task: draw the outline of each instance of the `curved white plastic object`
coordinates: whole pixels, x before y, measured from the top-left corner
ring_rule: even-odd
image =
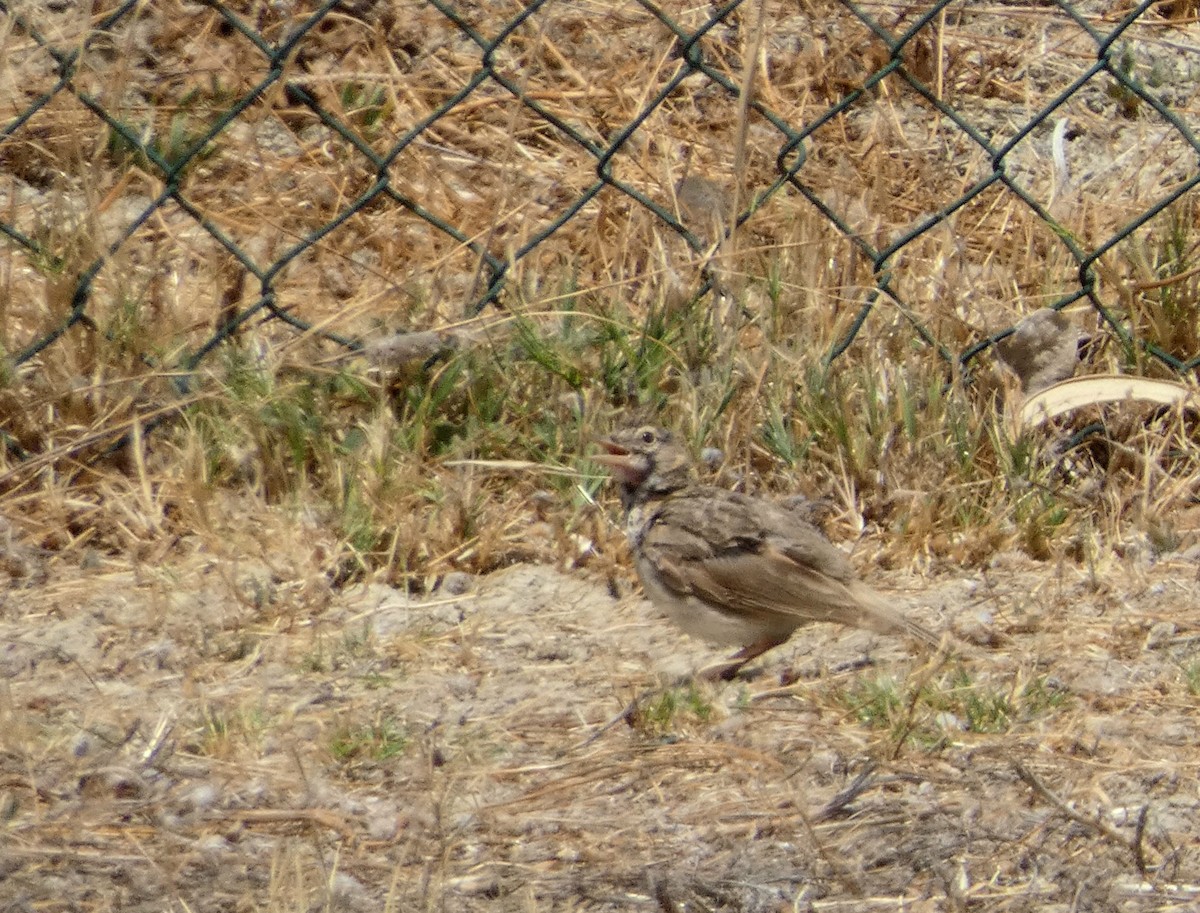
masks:
[[[1200,405],[1200,400],[1194,390],[1178,382],[1150,379],[1127,375],[1108,374],[1071,378],[1042,390],[1031,396],[1022,404],[1018,417],[1019,427],[1036,427],[1048,420],[1081,407],[1094,404],[1127,401],[1147,402],[1163,405],[1185,404]]]

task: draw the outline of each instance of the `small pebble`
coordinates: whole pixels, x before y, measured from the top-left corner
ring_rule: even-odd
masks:
[[[724,454],[721,449],[713,447],[706,447],[701,451],[700,458],[702,463],[710,470],[715,470],[720,467],[724,460]]]
[[[1151,627],[1145,640],[1144,649],[1149,650],[1159,649],[1167,645],[1177,633],[1176,625],[1172,622],[1166,621],[1160,621]]]
[[[966,731],[968,727],[964,721],[955,714],[948,711],[941,711],[935,717],[935,725],[939,728],[946,731]]]
[[[440,589],[446,593],[452,595],[462,595],[469,591],[472,587],[473,583],[473,579],[471,575],[464,572],[455,571],[446,574],[442,581]]]
[[[218,789],[210,783],[200,783],[183,797],[183,801],[188,811],[208,809],[215,805],[219,797]]]

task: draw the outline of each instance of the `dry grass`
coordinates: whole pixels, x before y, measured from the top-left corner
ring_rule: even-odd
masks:
[[[1095,247],[1193,173],[1195,153],[1140,102],[1100,75],[1010,150],[1005,171],[1052,213],[1054,227],[997,184],[903,247],[892,262],[896,301],[880,300],[850,349],[828,365],[875,283],[869,262],[798,191],[785,185],[724,243],[697,252],[618,187],[608,186],[536,250],[512,262],[502,308],[462,318],[482,289],[479,256],[399,206],[377,199],[311,247],[295,248],[375,183],[369,164],[277,85],[214,138],[179,178],[184,199],[261,268],[287,260],[272,284],[281,311],[368,346],[360,356],[259,313],[185,377],[179,365],[262,291],[232,255],[173,200],[131,226],[164,188],[161,171],[64,92],[0,142],[0,221],[43,245],[37,257],[13,241],[0,248],[0,347],[14,356],[56,327],[74,305],[78,276],[119,241],[92,280],[86,321],[0,376],[0,568],[10,581],[1,608],[3,870],[16,909],[739,910],[1183,909],[1196,902],[1194,707],[1200,688],[1193,573],[1199,469],[1194,414],[1111,406],[1023,435],[1003,418],[1017,386],[987,354],[963,376],[919,338],[917,326],[954,354],[1073,290],[1078,277],[1059,237]],[[985,658],[943,667],[880,652],[873,668],[855,665],[865,640],[818,631],[751,684],[654,696],[634,722],[581,745],[638,691],[702,661],[632,600],[613,602],[631,578],[604,488],[586,458],[593,438],[646,414],[720,453],[713,472],[722,485],[827,498],[833,538],[855,541],[856,561],[937,623],[998,641]],[[405,148],[387,171],[393,188],[508,260],[596,181],[596,159],[488,80]],[[986,153],[893,75],[813,133],[797,179],[871,245],[884,248],[992,170]],[[270,65],[209,7],[164,0],[145,4],[85,50],[73,82],[174,163]],[[287,73],[382,154],[469,81],[482,52],[425,2],[361,3],[334,9],[287,63]],[[604,146],[682,66],[666,28],[640,4],[548,3],[495,51],[495,70],[590,141]],[[904,63],[998,146],[1095,60],[1093,39],[1052,8],[953,6],[909,42]],[[767,4],[734,11],[703,40],[705,60],[793,125],[809,123],[887,61],[886,48],[838,3]],[[1184,199],[1099,260],[1099,295],[1135,341],[1133,346],[1076,305],[1086,370],[1166,374],[1141,343],[1185,360],[1199,352],[1195,197]],[[620,185],[686,217],[673,190],[685,175],[706,175],[739,211],[775,180],[780,131],[695,74],[614,153],[611,172]],[[1128,69],[1195,124],[1195,4],[1167,3],[1128,32]],[[0,20],[0,110],[6,124],[54,82],[51,60],[7,17]],[[15,4],[50,40],[73,48],[108,9]],[[228,5],[272,42],[302,21],[279,4]],[[517,9],[485,3],[460,10],[480,34],[496,35]],[[902,31],[922,10],[880,2],[865,9]],[[708,8],[664,6],[687,29],[703,25]],[[1055,161],[1055,120],[1067,119],[1066,174]],[[1097,29],[1111,28],[1108,6],[1082,4]],[[456,596],[462,578],[516,566]],[[696,297],[707,274],[724,293]]]

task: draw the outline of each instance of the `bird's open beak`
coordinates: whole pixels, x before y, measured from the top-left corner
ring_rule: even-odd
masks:
[[[591,457],[594,461],[607,468],[618,481],[627,484],[638,485],[647,473],[646,458],[632,453],[625,447],[610,439],[599,439],[595,442],[605,451]]]
[[[599,455],[597,459],[603,457],[622,456],[626,456],[630,453],[629,449],[609,438],[600,438],[594,442],[605,450],[605,454]]]

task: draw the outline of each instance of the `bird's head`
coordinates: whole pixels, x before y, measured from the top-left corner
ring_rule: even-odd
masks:
[[[692,480],[693,464],[687,449],[678,442],[669,430],[653,426],[642,426],[632,429],[623,430],[597,442],[605,451],[593,458],[609,470],[621,487],[623,502],[627,507],[634,498],[664,495],[687,485]]]

